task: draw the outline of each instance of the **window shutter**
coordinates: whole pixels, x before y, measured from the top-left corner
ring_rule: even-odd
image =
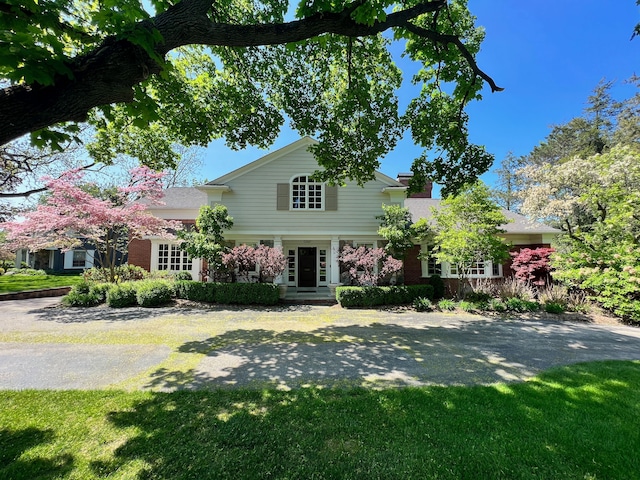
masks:
[[[338,186],[333,186],[325,185],[325,211],[334,211],[338,210]]]
[[[86,250],[85,268],[91,268],[94,266],[95,260],[95,251],[93,250]]]
[[[277,186],[277,210],[289,210],[289,183],[278,183]]]

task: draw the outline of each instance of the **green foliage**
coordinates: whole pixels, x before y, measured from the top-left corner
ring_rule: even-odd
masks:
[[[87,307],[91,307],[96,306],[105,302],[108,291],[114,286],[110,283],[94,283],[83,280],[72,287],[70,291],[62,300],[63,304],[68,306]]]
[[[178,233],[178,237],[183,241],[180,248],[186,252],[190,258],[201,258],[207,261],[210,273],[215,277],[215,273],[224,270],[222,259],[222,255],[228,252],[229,248],[224,243],[224,231],[233,227],[233,218],[228,215],[227,209],[224,205],[218,204],[213,207],[206,205],[201,206],[196,222],[196,230],[184,230]]]
[[[506,312],[507,310],[507,305],[501,300],[497,298],[494,298],[489,301],[488,305],[488,309],[497,312]]]
[[[106,296],[106,302],[109,307],[116,308],[131,307],[137,305],[136,288],[135,282],[125,282],[113,286],[113,288],[109,289]]]
[[[31,90],[44,85],[63,86],[81,73],[88,83],[99,74],[114,54],[130,46],[140,47],[127,52],[132,62],[122,65],[122,79],[111,79],[113,86],[96,110],[89,112],[94,105],[64,119],[75,120],[86,113],[99,138],[91,145],[92,157],[108,163],[122,154],[136,157],[152,168],[163,168],[177,160],[174,144],[203,145],[222,137],[232,149],[241,149],[249,145],[265,148],[275,141],[286,117],[301,135],[314,135],[322,142],[312,148],[322,166],[317,175],[339,184],[348,178],[363,183],[372,178],[381,158],[390,152],[408,130],[425,152],[440,151],[437,157],[429,160],[426,153],[415,160],[413,171],[443,184],[450,192],[473,180],[490,166],[493,158],[480,146],[469,143],[465,107],[480,97],[485,80],[493,91],[501,90],[474,62],[484,35],[464,1],[432,2],[422,9],[411,3],[384,0],[363,2],[327,1],[298,2],[296,30],[309,38],[291,39],[289,3],[279,0],[258,2],[228,1],[215,3],[215,15],[203,2],[183,2],[180,8],[169,8],[176,2],[154,1],[150,5],[136,0],[99,2],[59,0],[18,2],[11,0],[0,18],[0,51],[0,77],[12,83],[24,82]],[[76,124],[34,131],[33,142],[58,146],[75,134]],[[399,44],[405,55],[421,67],[413,78],[404,80],[394,58]],[[402,85],[413,88],[415,98],[403,112],[397,94]],[[227,25],[229,45],[216,36],[216,28],[207,28],[207,20]],[[202,22],[201,28],[183,28],[179,14]],[[256,32],[250,36],[238,29],[256,25]],[[134,79],[125,76],[134,65],[140,67]],[[160,17],[149,18],[152,7]],[[321,24],[336,19],[328,28]]]
[[[414,224],[408,208],[397,205],[387,205],[383,204],[382,207],[384,214],[375,218],[381,219],[381,224],[378,230],[378,234],[388,242],[384,248],[387,253],[400,260],[404,259],[408,250],[412,248],[415,244],[419,244],[429,233],[429,227],[425,220]]]
[[[183,281],[192,280],[192,276],[191,272],[185,271],[180,271],[176,273],[173,276],[176,281]]]
[[[548,303],[544,303],[544,311],[548,313],[556,314],[560,314],[564,313],[566,308],[564,304],[553,302],[546,302]]]
[[[46,271],[41,269],[23,268],[10,268],[6,270],[5,274],[9,276],[9,275],[28,276],[43,276],[48,275]]]
[[[440,275],[433,274],[429,279],[429,283],[433,288],[434,293],[433,296],[434,299],[440,299],[444,297],[446,290],[445,284]]]
[[[278,285],[270,283],[217,283],[214,289],[214,297],[215,303],[224,304],[255,305],[275,305],[279,303],[279,289]]]
[[[190,280],[181,281],[175,281],[174,289],[176,298],[202,302],[214,303],[216,284],[211,282],[202,282]]]
[[[336,288],[336,298],[342,307],[347,308],[368,308],[376,306],[389,305],[400,305],[411,304],[418,298],[422,297],[430,299],[433,298],[433,288],[429,285],[411,285],[407,286],[392,286],[388,287],[372,286],[358,287],[360,286],[341,286]]]
[[[471,313],[475,312],[479,309],[477,305],[473,302],[465,300],[458,301],[457,308],[465,312]]]
[[[454,311],[456,308],[456,302],[450,299],[442,299],[438,301],[438,308],[442,311]]]
[[[62,298],[63,305],[71,307],[93,307],[98,305],[102,303],[103,299],[96,293],[92,292],[81,292],[81,291],[72,289],[69,293]]]
[[[143,307],[153,307],[165,305],[171,301],[173,293],[172,285],[169,281],[163,280],[143,280],[135,284],[135,292],[137,304]]]
[[[507,259],[509,248],[498,235],[504,232],[499,226],[506,224],[508,220],[497,205],[491,200],[488,188],[483,184],[479,182],[465,188],[457,195],[445,198],[438,209],[433,208],[433,227],[436,233],[434,239],[435,247],[433,255],[440,263],[447,263],[457,269],[459,280],[459,295],[462,293],[467,273],[474,262],[489,260],[500,263]]]
[[[533,312],[539,310],[540,306],[538,302],[533,301],[529,300],[525,300],[517,297],[513,297],[507,299],[504,303],[508,311],[518,312],[516,313]]]
[[[414,300],[413,305],[416,311],[421,312],[430,312],[434,310],[434,307],[431,299],[423,297],[419,297]]]
[[[148,276],[148,272],[143,268],[139,266],[127,264],[115,266],[115,276],[116,282],[121,282],[141,280]],[[110,270],[108,268],[94,267],[84,271],[82,275],[85,280],[89,282],[110,282],[111,276]]]

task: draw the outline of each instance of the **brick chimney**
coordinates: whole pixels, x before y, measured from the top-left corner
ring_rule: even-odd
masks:
[[[431,181],[428,181],[424,186],[423,191],[409,195],[408,199],[409,198],[432,198],[432,191],[433,185]],[[410,180],[413,176],[413,173],[399,173],[396,180],[406,186],[408,186]]]

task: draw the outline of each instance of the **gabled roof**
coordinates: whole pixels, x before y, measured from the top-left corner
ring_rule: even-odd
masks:
[[[208,202],[207,194],[193,187],[172,187],[164,190],[164,195],[161,200],[165,205],[156,205],[145,199],[141,199],[139,202],[149,204],[149,208],[153,210],[164,209],[193,209],[198,210],[202,205],[206,205]]]
[[[309,146],[318,144],[318,141],[308,136],[306,136],[286,146],[272,152],[256,160],[226,174],[208,182],[205,186],[222,185],[239,177],[255,169],[268,164],[276,160],[301,148],[308,149]],[[374,175],[376,179],[390,186],[394,186],[402,187],[403,185],[394,179],[380,172],[375,171]]]
[[[561,233],[560,230],[541,223],[531,221],[522,215],[501,208],[503,214],[513,222],[500,226],[506,233],[513,234],[519,233],[522,234],[556,234]],[[421,218],[431,219],[432,215],[431,208],[439,208],[441,201],[440,199],[419,198],[406,198],[405,204],[412,216],[414,222]]]

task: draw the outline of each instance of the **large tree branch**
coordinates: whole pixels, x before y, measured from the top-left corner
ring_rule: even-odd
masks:
[[[70,61],[69,67],[73,73],[73,79],[58,76],[52,86],[16,84],[0,91],[0,146],[27,133],[67,121],[80,122],[85,121],[90,110],[97,106],[132,101],[134,97],[133,87],[152,75],[160,72],[161,66],[142,48],[127,41],[109,37],[93,51]],[[409,8],[387,15],[384,21],[377,21],[370,25],[356,23],[351,17],[351,12],[359,3],[355,2],[340,13],[325,13],[290,22],[275,24],[239,25],[212,22],[208,15],[213,0],[183,0],[155,17],[139,23],[138,28],[156,28],[162,36],[164,42],[156,46],[155,52],[162,57],[175,48],[191,44],[215,46],[248,47],[292,43],[329,33],[351,37],[374,35],[395,27],[402,27],[416,34],[440,43],[452,43],[458,48],[473,70],[491,85],[492,90],[501,90],[492,79],[478,68],[473,58],[459,38],[415,27],[409,21],[426,13],[438,11],[446,6],[446,0],[425,1]]]

